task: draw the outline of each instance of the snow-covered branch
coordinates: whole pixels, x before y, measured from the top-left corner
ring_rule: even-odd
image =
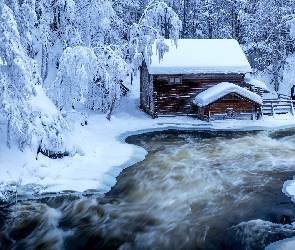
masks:
[[[167,46],[162,42],[164,37],[173,39],[176,45],[179,37],[182,26],[181,22],[176,13],[166,3],[157,1],[151,1],[145,9],[141,17],[138,22],[133,24],[130,28],[129,43],[129,55],[131,62],[131,67],[134,73],[142,63],[143,58],[148,62],[150,61],[151,51],[151,46],[157,38],[158,42],[158,46],[159,58],[161,59],[163,55],[166,50]]]

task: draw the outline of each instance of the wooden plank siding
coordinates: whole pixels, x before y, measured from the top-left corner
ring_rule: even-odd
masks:
[[[154,103],[154,112],[155,116],[169,115],[173,114],[182,115],[195,115],[195,108],[192,102],[194,97],[198,94],[207,89],[219,83],[224,82],[230,82],[238,85],[244,87],[244,75],[240,74],[191,74],[189,75],[182,75],[182,84],[168,84],[168,75],[153,75],[153,79],[154,93],[153,97]]]

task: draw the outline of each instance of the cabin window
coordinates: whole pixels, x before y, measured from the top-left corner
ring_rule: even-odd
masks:
[[[182,84],[182,77],[180,76],[172,76],[174,77],[170,76],[172,77],[168,77],[168,84]]]

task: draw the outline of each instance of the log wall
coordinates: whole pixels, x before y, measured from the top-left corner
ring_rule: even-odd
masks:
[[[224,82],[230,82],[238,85],[244,87],[244,75],[240,74],[194,74],[190,75],[186,75],[182,76],[182,84],[168,84],[168,75],[153,75],[154,93],[154,111],[156,116],[167,115],[171,114],[175,115],[179,115],[183,114],[186,115],[195,114],[195,108],[192,102],[195,96],[201,92],[219,83]]]
[[[149,75],[147,67],[144,61],[143,64],[140,68],[140,108],[153,117],[155,117],[154,98],[153,75]]]

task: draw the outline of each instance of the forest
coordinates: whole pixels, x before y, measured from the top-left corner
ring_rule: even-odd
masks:
[[[7,147],[13,137],[18,143],[21,150],[27,144],[36,149],[53,150],[63,147],[63,133],[67,128],[66,114],[79,103],[92,110],[111,114],[114,103],[119,103],[122,96],[126,91],[122,82],[128,75],[130,82],[144,59],[148,61],[151,54],[151,45],[156,39],[159,58],[168,50],[163,38],[171,38],[176,43],[179,38],[218,39],[234,38],[240,43],[253,69],[255,74],[267,74],[275,91],[279,91],[284,82],[284,73],[287,71],[294,74],[294,66],[291,59],[294,52],[295,26],[295,1],[289,0],[169,0],[163,1],[143,0],[0,0],[0,116],[7,124]],[[31,109],[30,99],[37,95],[36,86],[41,86],[59,111],[53,115]]]

